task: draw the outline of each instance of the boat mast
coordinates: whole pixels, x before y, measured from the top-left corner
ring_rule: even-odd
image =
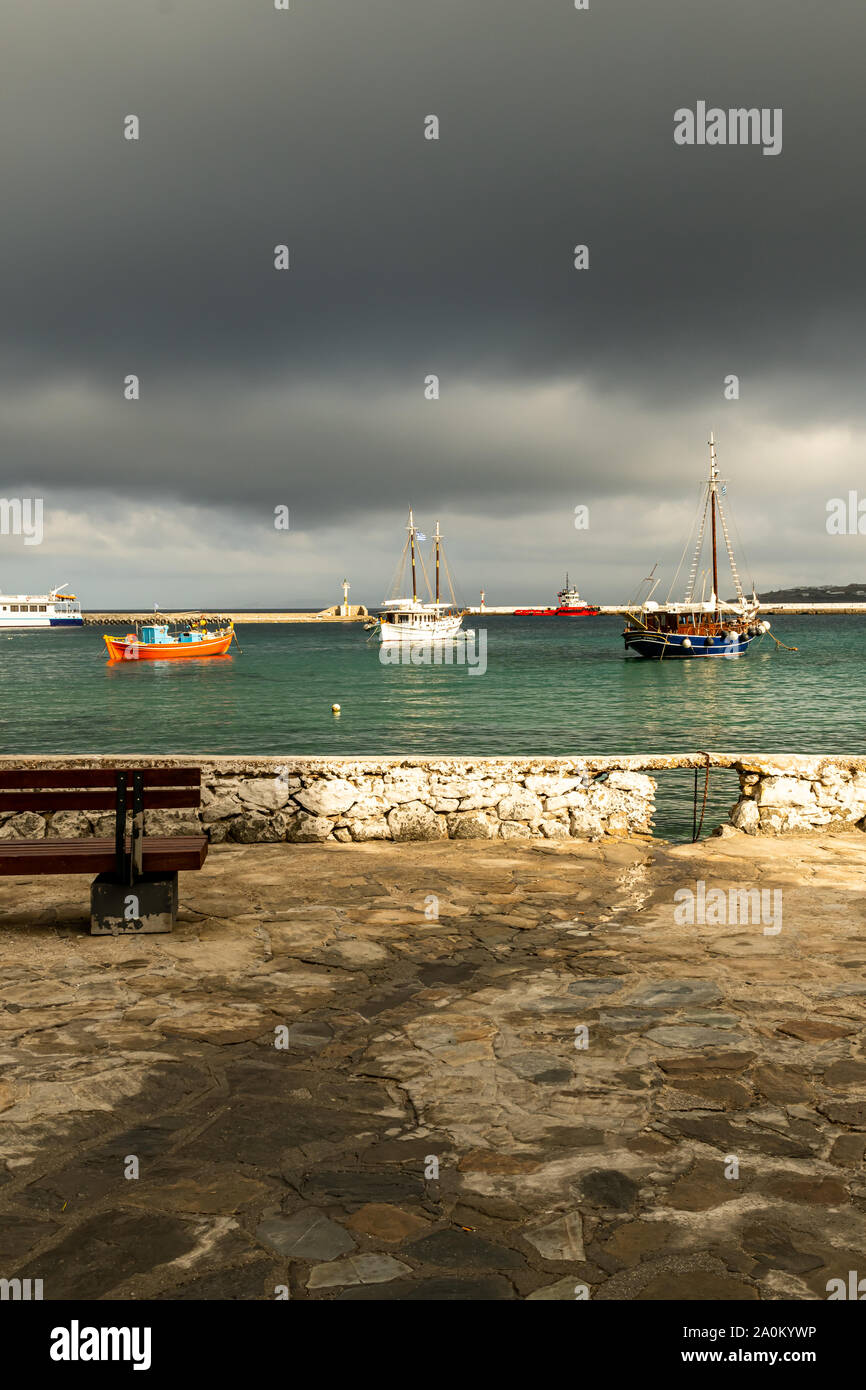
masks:
[[[719,601],[717,565],[716,532],[716,481],[718,472],[715,455],[714,431],[711,431],[711,438],[709,442],[710,452],[710,492],[711,514],[712,544],[713,578],[713,592],[717,605]]]
[[[436,523],[435,542],[435,601],[438,606],[440,597],[440,537],[439,522],[438,519]]]
[[[409,509],[409,521],[408,525],[410,548],[411,563],[412,585],[412,600],[414,604],[417,600],[416,575],[415,542],[415,531],[412,508]]]

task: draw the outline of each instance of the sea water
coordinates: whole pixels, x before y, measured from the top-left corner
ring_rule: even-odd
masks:
[[[646,661],[624,653],[619,618],[533,619],[475,614],[465,624],[486,637],[486,668],[481,676],[465,664],[384,664],[361,624],[236,624],[240,647],[223,659],[107,664],[101,627],[0,634],[0,751],[9,754],[92,753],[302,755],[568,755],[692,751],[846,753],[866,752],[866,617],[844,616],[772,617],[773,632],[797,652],[778,650],[768,635],[738,659]],[[690,839],[694,774],[683,770],[661,774],[657,832]],[[737,796],[737,776],[713,771],[705,827],[719,823]]]

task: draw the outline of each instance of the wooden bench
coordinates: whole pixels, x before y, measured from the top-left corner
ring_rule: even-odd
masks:
[[[114,838],[63,839],[53,838],[0,840],[0,875],[96,874],[91,893],[91,931],[95,934],[171,930],[177,911],[177,872],[201,869],[209,849],[206,836],[146,837],[143,818],[148,809],[193,809],[201,804],[201,768],[131,769],[62,769],[0,770],[0,812],[115,811]]]

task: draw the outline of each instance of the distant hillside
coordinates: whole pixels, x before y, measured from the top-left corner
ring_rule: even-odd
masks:
[[[866,603],[866,583],[853,583],[843,586],[822,585],[818,586],[802,586],[770,591],[762,591],[759,596],[761,603],[814,603],[818,604],[841,603]]]

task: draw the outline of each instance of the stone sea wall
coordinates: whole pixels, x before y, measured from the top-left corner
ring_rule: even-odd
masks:
[[[15,768],[202,765],[203,780],[201,811],[150,811],[146,820],[148,834],[206,833],[212,843],[294,842],[463,839],[496,840],[556,840],[651,835],[656,786],[652,771],[697,769],[701,804],[705,769],[734,769],[740,777],[740,798],[732,808],[727,833],[780,834],[866,829],[866,758],[792,755],[753,756],[701,753],[560,758],[336,758],[66,757],[0,758],[0,770]],[[0,814],[0,838],[110,836],[113,832],[113,814],[61,811],[42,816],[33,812]]]
[[[733,764],[740,776],[740,798],[730,815],[735,828],[749,834],[779,834],[866,830],[866,758],[788,756],[742,760]]]

